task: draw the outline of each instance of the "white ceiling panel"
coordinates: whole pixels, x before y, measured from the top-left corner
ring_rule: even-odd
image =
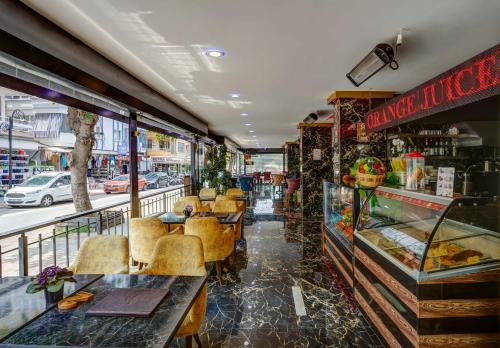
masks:
[[[312,111],[325,108],[327,95],[334,90],[357,90],[344,75],[379,42],[392,42],[400,28],[404,28],[404,42],[399,52],[400,70],[384,69],[358,89],[405,91],[498,43],[500,38],[500,0],[423,0],[417,1],[385,0],[370,1],[354,0],[213,0],[209,1],[181,0],[176,1],[154,0],[25,0],[24,2],[140,79],[206,121],[213,131],[230,137],[245,147],[278,147],[285,141],[297,138],[296,124]],[[207,48],[219,48],[228,52],[224,58],[210,58],[202,54]],[[230,98],[229,93],[241,93],[240,98]],[[249,113],[245,118],[240,113]]]

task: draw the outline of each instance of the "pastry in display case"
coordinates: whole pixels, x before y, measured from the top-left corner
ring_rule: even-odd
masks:
[[[450,198],[382,186],[374,190],[361,209],[354,236],[354,270],[355,296],[362,309],[390,345],[411,346],[434,346],[460,343],[464,346],[494,346],[499,343],[498,327],[500,308],[500,253],[499,202],[496,197],[464,197]]]
[[[493,198],[478,198],[466,197],[453,199],[385,187],[379,187],[362,209],[358,226],[359,239],[370,245],[403,271],[409,274],[417,280],[421,280],[455,276],[460,269],[465,273],[470,273],[469,266],[474,266],[473,271],[498,266],[500,261],[500,235],[498,229],[498,202]]]

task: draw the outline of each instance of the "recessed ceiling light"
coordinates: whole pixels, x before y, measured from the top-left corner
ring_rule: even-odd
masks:
[[[249,123],[245,123],[245,126],[251,126],[253,124]]]
[[[249,130],[249,133],[254,133],[256,131],[253,130]]]
[[[204,51],[203,52],[204,55],[214,58],[218,58],[223,57],[227,54],[226,53],[224,50],[220,49],[212,48],[213,49],[208,49]]]
[[[243,118],[244,117],[248,116],[248,113],[242,113],[240,114]]]
[[[232,98],[239,98],[240,96],[240,94],[238,93],[231,93],[228,95]]]
[[[258,137],[256,135],[252,135],[253,139],[254,138]]]

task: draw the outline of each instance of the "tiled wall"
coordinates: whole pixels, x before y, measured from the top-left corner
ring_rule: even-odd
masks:
[[[318,126],[304,125],[301,126],[300,149],[300,155],[302,170],[301,182],[302,184],[302,211],[304,218],[321,218],[323,214],[323,190],[322,181],[327,180],[331,181],[333,176],[332,153],[332,129],[331,125]],[[321,150],[321,160],[314,160],[313,156],[315,148]]]

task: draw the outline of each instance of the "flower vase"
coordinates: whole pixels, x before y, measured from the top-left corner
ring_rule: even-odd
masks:
[[[46,302],[48,304],[58,303],[57,302],[63,299],[64,295],[64,286],[62,286],[61,289],[55,292],[50,292],[46,289],[44,289],[44,293]]]

